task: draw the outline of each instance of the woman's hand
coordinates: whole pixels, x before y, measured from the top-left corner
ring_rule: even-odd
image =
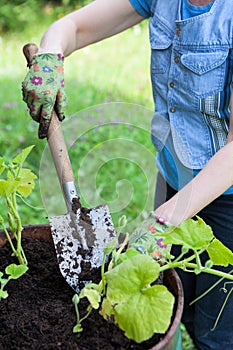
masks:
[[[64,58],[61,54],[51,53],[47,53],[45,54],[39,54],[35,56],[30,65],[29,71],[22,84],[22,89],[23,99],[26,103],[29,109],[29,112],[32,118],[40,124],[38,134],[39,138],[46,138],[51,119],[53,110],[54,109],[60,121],[64,120],[64,111],[66,104],[66,97],[64,89],[64,70],[63,68]]]

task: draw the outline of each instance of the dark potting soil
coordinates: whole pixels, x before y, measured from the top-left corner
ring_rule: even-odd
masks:
[[[126,338],[123,333],[117,326],[112,323],[106,322],[95,309],[91,314],[83,323],[83,327],[84,331],[80,334],[75,334],[71,331],[76,322],[76,316],[72,299],[74,292],[68,285],[60,273],[56,258],[54,247],[50,242],[46,241],[28,238],[23,238],[23,244],[24,250],[28,260],[29,268],[26,274],[18,280],[12,280],[8,283],[7,288],[9,294],[8,298],[0,301],[0,350],[94,350],[121,350],[125,349],[144,350],[149,349],[158,342],[159,336],[156,336],[149,341],[139,344]],[[11,251],[7,243],[5,246],[0,249],[0,271],[4,271],[5,267],[11,263],[16,262],[15,258],[11,257]],[[93,276],[88,275],[88,279],[98,282],[100,275],[100,271],[95,271]],[[82,301],[81,308],[81,315],[85,313],[86,303]],[[83,273],[89,274],[91,271],[83,271]]]

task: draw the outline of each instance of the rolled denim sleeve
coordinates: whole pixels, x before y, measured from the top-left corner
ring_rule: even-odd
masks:
[[[143,17],[147,18],[151,17],[151,8],[152,0],[129,0],[131,4],[137,12],[143,16]]]

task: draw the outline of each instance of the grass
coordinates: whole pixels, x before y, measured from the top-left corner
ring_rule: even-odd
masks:
[[[62,125],[78,187],[84,205],[92,207],[104,202],[108,204],[116,227],[119,218],[123,214],[127,215],[129,232],[133,229],[153,207],[154,186],[156,178],[155,152],[150,140],[150,124],[153,108],[149,70],[149,58],[150,52],[146,25],[139,25],[117,36],[76,52],[65,61],[65,81],[68,103],[66,118]],[[33,30],[33,26],[19,33],[10,34],[0,38],[0,85],[1,89],[0,100],[0,124],[1,128],[0,141],[0,155],[12,157],[23,148],[32,144],[36,146],[29,157],[27,165],[38,175],[37,186],[27,200],[28,204],[21,202],[19,208],[23,224],[48,223],[47,216],[63,214],[66,210],[45,140],[38,140],[37,135],[38,126],[29,116],[21,97],[21,83],[27,72],[26,64],[22,52],[23,45],[28,42],[38,43],[47,23],[41,23],[39,29]],[[184,350],[194,350],[188,335],[183,331]],[[0,212],[4,217],[4,203],[0,199]]]

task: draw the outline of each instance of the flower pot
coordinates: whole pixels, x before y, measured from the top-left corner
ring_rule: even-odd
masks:
[[[9,297],[0,301],[0,349],[14,349],[33,350],[37,349],[46,350],[60,349],[79,350],[99,349],[108,350],[115,349],[122,350],[128,348],[138,350],[144,349],[157,350],[177,350],[181,341],[179,327],[183,306],[183,292],[181,283],[177,273],[173,270],[165,271],[164,276],[164,283],[173,294],[176,299],[172,322],[166,334],[158,336],[159,340],[157,344],[154,339],[138,344],[124,337],[123,332],[113,324],[109,325],[107,340],[103,338],[108,324],[97,312],[93,311],[93,318],[85,320],[84,331],[80,336],[72,332],[76,317],[72,302],[73,290],[69,287],[60,273],[56,261],[56,257],[49,225],[29,225],[24,227],[23,234],[23,245],[29,264],[29,271],[18,280],[11,280],[7,286]],[[0,271],[3,271],[8,264],[15,261],[8,251],[8,257],[3,259],[2,254],[3,250],[0,249]],[[0,248],[7,247],[5,233],[0,230]],[[117,339],[115,340],[114,336],[123,338],[123,342],[120,346]],[[45,245],[49,251],[44,253],[40,245],[43,241],[43,250]],[[41,279],[38,283],[33,280],[37,276]],[[48,270],[47,279],[42,275]],[[27,241],[32,245],[26,248]],[[53,289],[50,294],[47,289]],[[31,263],[31,259],[36,260]],[[89,334],[91,338],[87,339]]]

